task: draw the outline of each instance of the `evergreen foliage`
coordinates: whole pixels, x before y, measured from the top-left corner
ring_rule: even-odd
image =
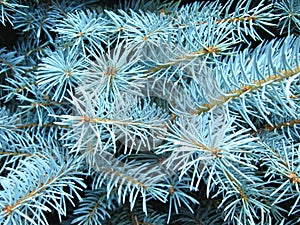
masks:
[[[6,41],[5,32],[1,33],[0,60],[1,87],[0,124],[0,225],[42,225],[60,223],[71,217],[72,223],[80,225],[173,224],[191,225],[198,224],[296,224],[300,222],[300,48],[300,0],[228,1],[202,1],[186,4],[176,2],[137,0],[105,5],[96,0],[85,1],[81,0],[0,0],[1,29],[13,29],[16,36],[15,40]]]

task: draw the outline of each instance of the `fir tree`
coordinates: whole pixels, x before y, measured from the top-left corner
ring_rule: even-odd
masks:
[[[113,5],[108,1],[104,6],[101,1],[63,0],[0,0],[2,31],[12,31],[16,40],[7,40],[5,32],[1,33],[0,60],[1,87],[0,124],[0,225],[46,225],[72,217],[72,224],[84,225],[171,224],[193,225],[198,224],[295,224],[300,222],[300,109],[299,105],[300,95],[300,0],[230,1],[195,2],[188,4],[160,1],[128,1]]]

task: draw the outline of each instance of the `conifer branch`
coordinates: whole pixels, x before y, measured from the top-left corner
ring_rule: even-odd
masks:
[[[300,223],[300,174],[299,119],[300,73],[299,4],[297,0],[232,1],[196,2],[190,4],[162,1],[128,0],[118,5],[101,6],[94,0],[86,1],[80,0],[0,1],[0,20],[5,29],[19,37],[7,42],[4,32],[0,33],[0,80],[0,224],[49,225],[55,220],[66,223],[72,213],[72,225],[137,224],[169,225],[182,224],[280,224],[292,225]]]
[[[298,66],[293,69],[282,71],[280,71],[280,73],[273,75],[269,76],[262,80],[262,79],[254,81],[253,81],[251,85],[245,85],[243,86],[239,89],[225,93],[225,96],[221,96],[215,100],[214,100],[210,103],[204,103],[201,108],[197,108],[196,112],[192,111],[191,114],[200,114],[204,112],[208,112],[209,111],[215,107],[221,105],[223,105],[229,101],[238,98],[243,98],[245,94],[253,92],[265,87],[265,86],[269,85],[273,85],[273,83],[281,82],[286,79],[296,76],[300,73],[300,66]]]

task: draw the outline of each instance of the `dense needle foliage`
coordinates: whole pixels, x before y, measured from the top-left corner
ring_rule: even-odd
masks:
[[[202,1],[185,4],[179,2],[131,0],[113,5],[109,0],[105,6],[102,1],[61,0],[0,0],[0,22],[2,32],[0,36],[0,80],[0,225],[43,225],[63,222],[72,219],[72,224],[83,225],[171,224],[192,225],[199,224],[296,224],[300,222],[300,104],[300,36],[300,0],[228,1]],[[11,39],[6,32],[16,36]]]

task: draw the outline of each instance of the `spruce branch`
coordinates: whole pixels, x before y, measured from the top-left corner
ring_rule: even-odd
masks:
[[[15,168],[8,168],[9,175],[1,179],[1,214],[1,220],[4,224],[17,222],[28,224],[48,224],[44,214],[47,211],[51,211],[50,207],[56,210],[61,219],[61,215],[66,215],[66,208],[65,201],[68,200],[72,202],[73,196],[69,193],[63,191],[63,187],[68,186],[73,194],[77,195],[79,197],[78,191],[81,190],[80,186],[84,187],[85,185],[77,175],[82,174],[75,170],[76,161],[70,158],[65,164],[61,161],[57,162],[50,156],[44,157],[40,155],[28,156],[22,160],[18,161]]]
[[[279,24],[281,28],[280,31],[281,34],[285,32],[287,32],[289,36],[290,35],[294,32],[298,33],[299,32],[300,24],[300,4],[298,1],[294,0],[289,1],[285,0],[281,1],[273,1],[274,3],[275,9],[278,14],[279,20]]]
[[[5,44],[0,49],[1,100],[0,122],[0,224],[52,224],[53,214],[60,222],[71,219],[73,224],[206,224],[299,224],[299,151],[299,97],[300,51],[298,2],[282,0],[249,1],[207,2],[201,1],[193,3],[139,0],[116,4],[99,5],[100,1],[64,0],[0,1],[1,24],[11,26],[17,37],[9,47],[0,33],[0,41]]]
[[[110,212],[117,209],[118,205],[114,202],[115,197],[114,197],[112,192],[110,198],[107,198],[107,192],[105,188],[100,188],[98,189],[93,190],[89,191],[86,191],[84,197],[80,202],[79,207],[75,210],[74,215],[80,215],[72,221],[72,224],[79,224],[79,225],[83,224],[88,225],[96,224],[101,224],[100,220],[101,221],[103,221],[108,217],[109,219],[110,215]]]

